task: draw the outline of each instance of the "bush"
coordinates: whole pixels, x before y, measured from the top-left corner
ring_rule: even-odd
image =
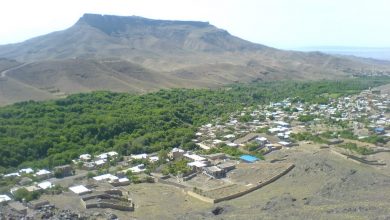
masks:
[[[41,193],[37,191],[30,192],[26,189],[24,188],[20,188],[14,192],[14,199],[18,201],[23,201],[23,200],[27,202],[37,199],[40,197]]]
[[[153,177],[148,176],[145,178],[145,182],[148,183],[154,183],[155,182]]]
[[[325,143],[327,142],[320,137],[312,134],[308,132],[302,132],[300,133],[293,133],[289,136],[293,139],[297,141],[312,141],[318,143]]]
[[[308,122],[314,120],[315,116],[311,115],[301,115],[298,117],[298,121],[303,122]]]
[[[352,143],[346,143],[338,146],[342,148],[348,149],[362,155],[368,155],[373,153],[374,151],[371,149],[364,147],[360,147],[356,145],[358,144]]]
[[[174,175],[185,174],[191,171],[191,168],[187,166],[187,164],[189,161],[185,159],[179,159],[181,160],[177,160],[170,163],[164,168],[163,173],[164,174],[169,173]]]
[[[259,148],[259,144],[255,143],[249,143],[245,145],[245,149],[247,149],[249,151],[255,151]]]
[[[47,194],[57,195],[62,193],[64,190],[64,188],[63,187],[59,185],[55,185],[55,186],[47,190],[46,191]]]
[[[230,147],[224,144],[221,144],[220,146],[213,148],[210,149],[206,151],[201,151],[205,154],[223,153],[224,153],[233,157],[238,157],[244,154],[240,149],[234,147]]]
[[[384,137],[376,135],[372,135],[372,136],[362,139],[363,142],[371,143],[373,144],[382,143],[386,143],[386,141]]]
[[[90,179],[96,176],[96,173],[94,172],[89,171],[87,174],[87,178]]]
[[[266,127],[260,128],[256,130],[256,133],[269,133],[268,129],[269,131],[269,127],[267,125]]]

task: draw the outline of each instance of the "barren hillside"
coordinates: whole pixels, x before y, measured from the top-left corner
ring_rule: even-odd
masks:
[[[71,27],[65,30],[34,38],[21,43],[0,46],[0,64],[2,91],[0,95],[0,104],[8,104],[18,101],[32,99],[36,100],[59,97],[72,93],[102,90],[133,92],[147,92],[162,88],[183,87],[213,87],[236,82],[244,82],[264,80],[297,79],[305,80],[347,77],[358,74],[390,74],[390,63],[367,59],[331,56],[320,53],[309,53],[280,50],[247,41],[236,37],[206,22],[155,20],[135,16],[125,17],[105,15],[85,14]]]

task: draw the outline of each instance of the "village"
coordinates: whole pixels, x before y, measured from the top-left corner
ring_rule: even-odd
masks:
[[[253,106],[247,107],[224,118],[219,118],[198,128],[192,141],[197,145],[196,149],[187,150],[177,147],[164,151],[148,154],[121,155],[114,151],[109,151],[94,155],[86,152],[73,160],[72,164],[55,167],[51,169],[38,169],[31,167],[25,167],[14,172],[0,175],[2,181],[12,183],[8,191],[0,193],[0,216],[17,219],[23,217],[48,219],[54,216],[70,219],[74,216],[91,216],[114,219],[126,212],[135,213],[141,205],[142,195],[132,187],[138,184],[144,184],[146,188],[155,185],[164,185],[179,193],[206,204],[213,204],[243,196],[266,185],[278,180],[294,168],[294,162],[282,158],[270,159],[274,152],[283,151],[287,154],[303,146],[329,150],[336,156],[359,163],[374,166],[378,169],[388,169],[390,158],[382,152],[390,152],[389,137],[390,114],[389,109],[390,102],[389,94],[374,90],[365,90],[359,94],[342,97],[331,97],[330,102],[322,104],[312,104],[296,101],[293,97],[266,105]]]

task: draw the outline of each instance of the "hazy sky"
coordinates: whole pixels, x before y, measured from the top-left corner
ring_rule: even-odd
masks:
[[[87,13],[122,15],[136,15],[150,18],[163,19],[208,21],[215,26],[228,30],[232,34],[254,42],[280,48],[293,48],[311,46],[351,46],[374,47],[390,47],[390,1],[386,0],[238,0],[103,0],[2,0],[0,10],[0,44],[19,42],[32,37],[67,28],[74,24],[82,14]]]

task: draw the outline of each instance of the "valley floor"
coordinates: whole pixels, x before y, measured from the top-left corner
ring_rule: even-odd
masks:
[[[390,173],[390,169],[378,169],[374,166],[357,163],[337,156],[331,152],[332,148],[320,149],[320,145],[314,144],[302,144],[298,147],[273,152],[267,155],[267,160],[285,160],[282,162],[290,162],[295,164],[295,168],[275,182],[246,195],[235,199],[212,205],[198,200],[189,196],[178,188],[158,183],[150,184],[144,183],[123,187],[128,192],[136,205],[134,212],[128,212],[114,211],[120,219],[388,219],[390,215]],[[78,203],[78,197],[70,193],[57,196],[48,196],[47,199],[61,209],[84,210]],[[221,214],[215,216],[211,211],[220,206],[223,210]],[[93,213],[93,209],[87,211]]]
[[[285,161],[294,163],[296,167],[286,175],[282,177],[275,182],[240,198],[216,204],[224,209],[221,215],[215,216],[210,212],[214,207],[194,207],[193,211],[184,213],[179,210],[174,211],[175,215],[168,218],[189,219],[207,219],[211,218],[220,219],[388,219],[390,215],[390,180],[390,171],[381,171],[372,166],[360,164],[338,157],[331,153],[329,149],[320,149],[318,145],[302,145],[297,148],[286,150],[276,151],[267,156],[267,160],[278,159],[285,159]],[[148,216],[139,216],[143,219]]]
[[[276,150],[264,152],[264,161],[259,161],[252,164],[236,164],[235,170],[227,174],[224,184],[240,183],[244,186],[262,182],[268,173],[274,173],[270,167],[275,167],[275,173],[281,173],[280,169],[286,170],[285,164],[293,164],[294,168],[270,184],[240,197],[215,204],[206,203],[190,196],[182,188],[160,183],[142,183],[116,187],[121,191],[135,204],[134,211],[129,212],[106,209],[85,209],[80,201],[80,196],[66,190],[58,195],[43,194],[40,200],[46,200],[60,210],[69,210],[87,215],[89,219],[105,219],[104,215],[114,214],[120,219],[271,219],[390,219],[390,158],[389,143],[375,144],[364,142],[354,136],[349,139],[338,134],[341,141],[345,141],[356,145],[354,151],[333,143],[327,138],[328,144],[309,139],[314,137],[321,138],[325,131],[341,132],[325,125],[325,123],[311,123],[307,126],[296,126],[296,120],[291,129],[294,133],[311,132],[304,141],[294,140],[294,144],[287,147],[281,147]],[[49,180],[54,184],[60,185],[65,189],[75,184],[82,184],[100,192],[112,189],[113,186],[105,182],[98,184],[88,177],[89,172],[77,170],[76,175],[60,179],[53,178]],[[205,188],[212,191],[223,184],[221,178],[210,181],[199,175],[181,184],[194,191]],[[211,124],[202,127],[203,137],[199,131],[196,136],[206,142],[212,140],[210,133],[219,132]],[[249,133],[244,136],[235,140],[234,144],[243,144],[256,137],[254,133]],[[278,135],[273,135],[269,132],[262,136],[274,143],[279,141]],[[345,104],[339,108],[347,112],[346,106],[354,106],[349,104],[350,97],[340,99]],[[107,172],[118,171],[121,165],[112,166],[108,163]],[[389,92],[390,84],[379,88],[383,94]],[[355,149],[370,149],[369,153],[360,155]],[[250,151],[250,145],[239,146],[245,153]],[[387,114],[388,96],[381,96],[386,104],[386,112],[378,115]],[[378,164],[360,163],[359,158],[363,161],[376,161]],[[176,175],[170,175],[172,179],[178,182],[180,178]],[[357,132],[368,132],[366,128],[358,128]],[[371,92],[367,96],[369,100],[373,100]],[[321,120],[325,121],[324,115],[318,114]],[[0,214],[4,211],[0,205]],[[269,131],[273,128],[263,127]],[[231,129],[226,133],[234,133]],[[213,146],[219,148],[223,149],[223,146]],[[357,143],[364,147],[358,148]],[[225,137],[230,135],[218,134]],[[350,157],[358,158],[356,161]],[[192,163],[184,163],[188,166]],[[143,164],[139,168],[144,168]]]

